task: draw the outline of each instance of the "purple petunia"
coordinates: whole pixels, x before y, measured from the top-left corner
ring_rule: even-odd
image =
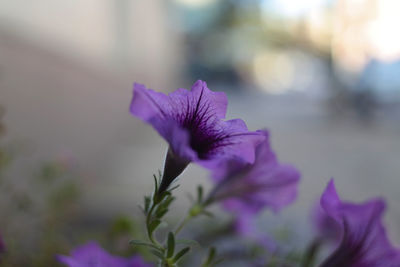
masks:
[[[166,190],[171,183],[186,167],[191,162],[195,162],[207,168],[213,169],[221,159],[237,157],[248,163],[254,162],[255,154],[255,147],[263,138],[259,133],[249,132],[244,122],[239,119],[224,121],[227,107],[227,96],[221,92],[213,92],[207,88],[206,83],[199,80],[192,87],[191,91],[184,89],[178,89],[174,92],[167,95],[148,89],[143,85],[135,83],[134,88],[134,93],[130,108],[131,113],[154,127],[158,133],[170,144],[166,159],[161,187],[159,192]]]
[[[383,213],[385,209],[385,202],[381,199],[373,199],[361,204],[355,204],[341,201],[338,196],[335,188],[333,180],[331,180],[321,198],[321,205],[327,215],[334,219],[341,229],[341,240],[336,250],[322,263],[321,267],[347,266],[350,267],[400,267],[400,252],[391,245],[386,235],[386,233],[381,221]]]
[[[271,237],[264,233],[257,225],[254,216],[245,215],[237,214],[234,220],[233,225],[233,230],[238,234],[243,237],[253,241],[257,243],[257,244],[265,249],[270,252],[274,252],[278,248],[275,240],[271,239]]]
[[[76,248],[71,252],[71,256],[66,256],[58,255],[57,258],[59,262],[66,265],[70,267],[135,267],[149,267],[152,266],[144,262],[140,256],[134,256],[130,258],[125,258],[118,256],[111,255],[106,251],[99,246],[96,242],[90,242],[86,244]]]
[[[250,164],[239,161],[232,160],[223,162],[214,172],[213,178],[217,181],[217,185],[211,194],[212,201],[222,200],[224,208],[235,213],[238,216],[239,228],[241,232],[246,232],[245,226],[250,225],[248,219],[265,208],[271,209],[273,212],[277,212],[294,201],[296,197],[298,184],[300,178],[300,174],[293,166],[280,164],[270,147],[268,137],[268,131],[259,131],[259,133],[265,136],[265,140],[256,147],[256,158],[254,164]]]
[[[335,220],[324,211],[320,203],[319,199],[312,211],[311,217],[312,221],[313,227],[317,235],[317,238],[321,241],[326,241],[331,243],[335,243],[340,241],[340,234],[341,230],[340,227]]]

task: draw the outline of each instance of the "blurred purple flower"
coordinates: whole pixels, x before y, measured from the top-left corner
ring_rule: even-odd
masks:
[[[227,99],[225,94],[221,92],[213,92],[207,88],[206,83],[199,80],[192,87],[191,91],[184,89],[178,89],[174,92],[167,95],[148,89],[143,85],[135,83],[134,88],[134,93],[130,108],[131,113],[153,126],[158,133],[170,144],[164,168],[163,180],[159,192],[164,191],[171,183],[186,167],[191,162],[195,162],[205,167],[213,169],[221,158],[240,157],[244,162],[254,163],[254,147],[262,140],[262,136],[254,132],[249,132],[244,122],[239,119],[224,121],[227,107]]]
[[[260,246],[268,251],[274,253],[277,249],[277,243],[266,234],[259,229],[256,224],[254,216],[237,216],[234,221],[233,227],[235,232],[243,237],[256,242]]]
[[[333,180],[331,180],[321,198],[321,205],[327,215],[334,219],[341,229],[341,241],[336,250],[322,263],[321,267],[334,267],[338,266],[359,267],[400,267],[400,252],[391,245],[386,235],[386,233],[381,221],[383,213],[385,209],[385,202],[381,199],[373,199],[362,204],[355,204],[341,201],[338,196],[335,188]]]
[[[336,242],[340,241],[340,235],[341,229],[339,224],[330,216],[324,211],[320,203],[319,199],[312,211],[311,217],[313,226],[315,231],[317,235],[317,239],[321,241]]]
[[[152,266],[144,262],[140,256],[134,256],[130,258],[125,258],[118,256],[111,255],[106,251],[99,246],[96,242],[90,242],[86,244],[78,247],[71,252],[71,256],[63,256],[61,255],[57,256],[58,261],[70,267],[135,267],[149,267]]]
[[[297,195],[297,190],[300,174],[295,168],[289,165],[280,164],[270,146],[268,138],[268,132],[264,130],[258,132],[265,136],[265,140],[256,147],[256,158],[254,164],[249,164],[239,160],[223,161],[213,173],[213,177],[217,184],[212,193],[210,198],[214,201],[222,200],[224,208],[235,213],[240,216],[250,216],[259,212],[264,208],[268,208],[275,212],[277,212],[294,201]]]
[[[256,147],[256,158],[254,164],[249,164],[239,159],[225,161],[220,163],[219,167],[214,170],[212,177],[217,183],[206,201],[206,205],[216,202],[222,201],[223,207],[235,215],[235,231],[244,237],[254,240],[267,249],[271,251],[275,250],[276,244],[267,236],[262,233],[255,225],[256,215],[264,209],[270,209],[276,213],[294,201],[297,195],[297,190],[300,174],[294,167],[287,165],[280,164],[270,147],[269,140],[267,131],[257,131],[265,137],[264,141]]]

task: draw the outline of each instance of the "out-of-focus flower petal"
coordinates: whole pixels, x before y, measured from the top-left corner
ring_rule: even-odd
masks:
[[[234,231],[244,237],[256,242],[261,246],[270,252],[276,251],[277,247],[277,243],[273,240],[266,234],[261,231],[256,225],[254,216],[248,215],[250,216],[239,216],[235,218],[234,223]]]
[[[333,180],[331,180],[321,198],[321,205],[327,214],[336,221],[341,230],[341,241],[337,248],[321,266],[323,267],[336,266],[363,267],[391,267],[400,266],[400,255],[399,250],[394,248],[390,243],[386,235],[386,232],[381,221],[385,207],[385,201],[379,198],[370,200],[361,204],[355,204],[341,201],[336,191]]]
[[[140,256],[134,256],[130,258],[125,258],[117,256],[111,255],[106,251],[100,247],[96,242],[90,242],[77,248],[72,251],[70,256],[65,256],[61,255],[57,256],[57,260],[61,263],[69,267],[134,267],[148,267],[152,266],[143,261]]]
[[[321,206],[320,202],[319,200],[313,208],[311,216],[312,223],[318,239],[321,239],[325,241],[334,242],[338,242],[340,239],[340,230],[341,232],[340,226],[335,219],[334,219],[325,212]]]
[[[263,142],[256,147],[256,158],[254,164],[247,164],[239,160],[225,161],[213,172],[213,179],[217,181],[216,189],[214,195],[217,200],[223,200],[223,204],[226,209],[232,211],[237,214],[243,214],[246,216],[249,214],[255,214],[265,208],[272,210],[273,212],[277,212],[294,201],[297,195],[297,190],[300,174],[294,167],[287,165],[280,164],[270,147],[268,139],[268,132],[262,131],[265,138]]]

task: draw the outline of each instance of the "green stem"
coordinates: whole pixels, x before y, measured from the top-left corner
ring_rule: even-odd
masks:
[[[196,204],[189,210],[188,214],[175,231],[175,235],[177,235],[183,228],[191,219],[196,217],[203,212],[206,205],[202,204]]]
[[[185,217],[185,218],[180,224],[175,231],[174,234],[177,235],[183,228],[193,217],[194,216],[191,216],[190,214]]]
[[[312,241],[312,242],[308,247],[302,260],[301,266],[304,267],[308,267],[313,266],[316,259],[321,248],[322,242],[323,241],[319,238],[317,238]]]
[[[153,202],[151,207],[147,215],[146,220],[146,227],[149,240],[156,246],[160,248],[160,249],[164,249],[163,248],[159,242],[154,238],[152,233],[150,233],[149,228],[153,211],[157,204]]]

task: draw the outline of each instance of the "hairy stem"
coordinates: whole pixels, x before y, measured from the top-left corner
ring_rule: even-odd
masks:
[[[177,235],[183,228],[193,217],[193,215],[192,217],[189,213],[189,215],[187,215],[184,219],[179,225],[175,231],[174,234]]]
[[[159,242],[153,237],[153,233],[150,232],[149,227],[151,222],[152,214],[154,210],[154,209],[157,205],[157,204],[153,202],[151,207],[148,213],[147,212],[146,221],[146,228],[149,240],[151,241],[153,245],[157,246],[158,248],[163,249],[163,248]]]

